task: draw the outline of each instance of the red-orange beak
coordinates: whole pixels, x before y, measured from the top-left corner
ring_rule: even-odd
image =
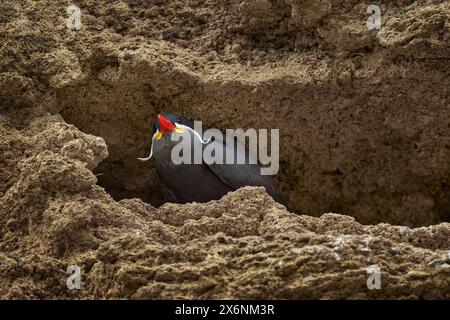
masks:
[[[162,115],[158,113],[158,117],[160,130],[161,133],[169,132],[171,133],[173,132],[175,127],[173,123]]]

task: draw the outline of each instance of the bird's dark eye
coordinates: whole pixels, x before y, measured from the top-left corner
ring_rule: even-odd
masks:
[[[182,119],[181,118],[177,118],[175,121],[176,123],[180,123],[181,125]]]

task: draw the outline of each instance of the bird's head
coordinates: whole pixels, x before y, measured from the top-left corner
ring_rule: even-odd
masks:
[[[158,115],[157,119],[154,124],[153,131],[153,135],[157,134],[155,138],[158,142],[162,138],[164,134],[168,134],[169,136],[174,132],[181,134],[185,131],[185,127],[193,128],[193,123],[182,116],[172,113],[168,113],[163,115],[159,114]]]
[[[174,132],[178,134],[182,134],[186,131],[188,131],[196,137],[200,142],[204,144],[209,142],[209,140],[205,142],[201,137],[194,129],[194,123],[179,115],[171,113],[167,113],[162,115],[158,114],[157,120],[155,122],[153,128],[152,138],[152,142],[150,154],[147,158],[137,158],[140,160],[145,161],[149,160],[152,156],[153,152],[153,143],[162,139],[166,135],[165,141],[166,143],[171,140],[171,137]]]

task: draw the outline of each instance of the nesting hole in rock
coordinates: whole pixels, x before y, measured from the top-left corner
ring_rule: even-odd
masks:
[[[58,92],[58,97],[61,113],[65,121],[76,126],[81,131],[101,137],[105,140],[108,148],[108,157],[101,162],[94,170],[98,180],[98,185],[102,186],[116,201],[132,198],[138,198],[155,206],[161,206],[165,201],[161,189],[156,171],[151,161],[143,162],[136,158],[147,157],[150,151],[153,124],[159,113],[171,112],[181,114],[191,119],[195,119],[183,107],[183,103],[166,98],[157,96],[151,84],[141,83],[133,83],[110,86],[93,79],[88,85],[63,89]],[[234,117],[237,113],[231,113],[230,118]],[[205,121],[204,128],[210,127]],[[233,123],[232,118],[229,123]]]
[[[98,183],[116,200],[131,198],[138,198],[155,206],[162,205],[164,201],[155,169],[151,161],[143,162],[136,158],[147,156],[150,150],[152,127],[158,113],[171,112],[182,114],[192,119],[208,119],[208,115],[203,115],[192,106],[198,93],[196,89],[188,86],[174,94],[161,95],[160,89],[155,89],[151,83],[131,81],[112,85],[106,84],[94,78],[85,85],[61,89],[58,93],[57,97],[63,118],[84,132],[104,138],[108,147],[109,156],[93,172],[98,175]],[[339,167],[329,172],[318,172],[315,164],[301,148],[290,150],[280,147],[280,170],[277,176],[277,181],[290,211],[315,216],[328,212],[352,215],[362,224],[373,224],[384,222],[400,225],[415,226],[422,226],[450,220],[448,193],[448,189],[442,187],[440,195],[433,194],[435,203],[429,206],[431,195],[424,196],[420,193],[410,195],[401,193],[394,195],[379,193],[375,195],[364,193],[365,190],[356,188],[352,191],[364,194],[364,199],[352,196],[353,203],[339,194],[343,184],[349,177]],[[236,111],[229,109],[230,114],[219,120],[210,119],[203,123],[204,127],[216,127],[222,125],[226,128],[234,128],[234,119],[246,119],[242,113],[256,102],[250,99],[246,100],[238,96],[241,104]],[[292,133],[285,131],[280,134],[282,147],[283,141],[289,145]],[[235,100],[229,103],[239,105]],[[212,91],[207,94],[213,95],[217,93]],[[231,91],[237,89],[232,87],[227,89]]]

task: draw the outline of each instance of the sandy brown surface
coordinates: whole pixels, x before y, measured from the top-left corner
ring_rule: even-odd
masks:
[[[381,31],[366,30],[367,4],[354,1],[321,0],[166,1],[162,0],[76,1],[82,12],[82,29],[75,31],[66,28],[68,1],[1,1],[0,7],[0,298],[450,298],[450,6],[448,1],[379,1],[383,22]],[[274,202],[261,188],[245,188],[209,204],[162,205],[157,176],[151,164],[135,160],[149,152],[151,124],[159,112],[178,112],[204,122],[204,127],[231,128],[280,128],[281,133],[279,185],[290,210]],[[82,290],[73,291],[66,289],[66,266],[74,264],[82,268]],[[381,267],[382,290],[367,290],[367,267],[375,263]]]

